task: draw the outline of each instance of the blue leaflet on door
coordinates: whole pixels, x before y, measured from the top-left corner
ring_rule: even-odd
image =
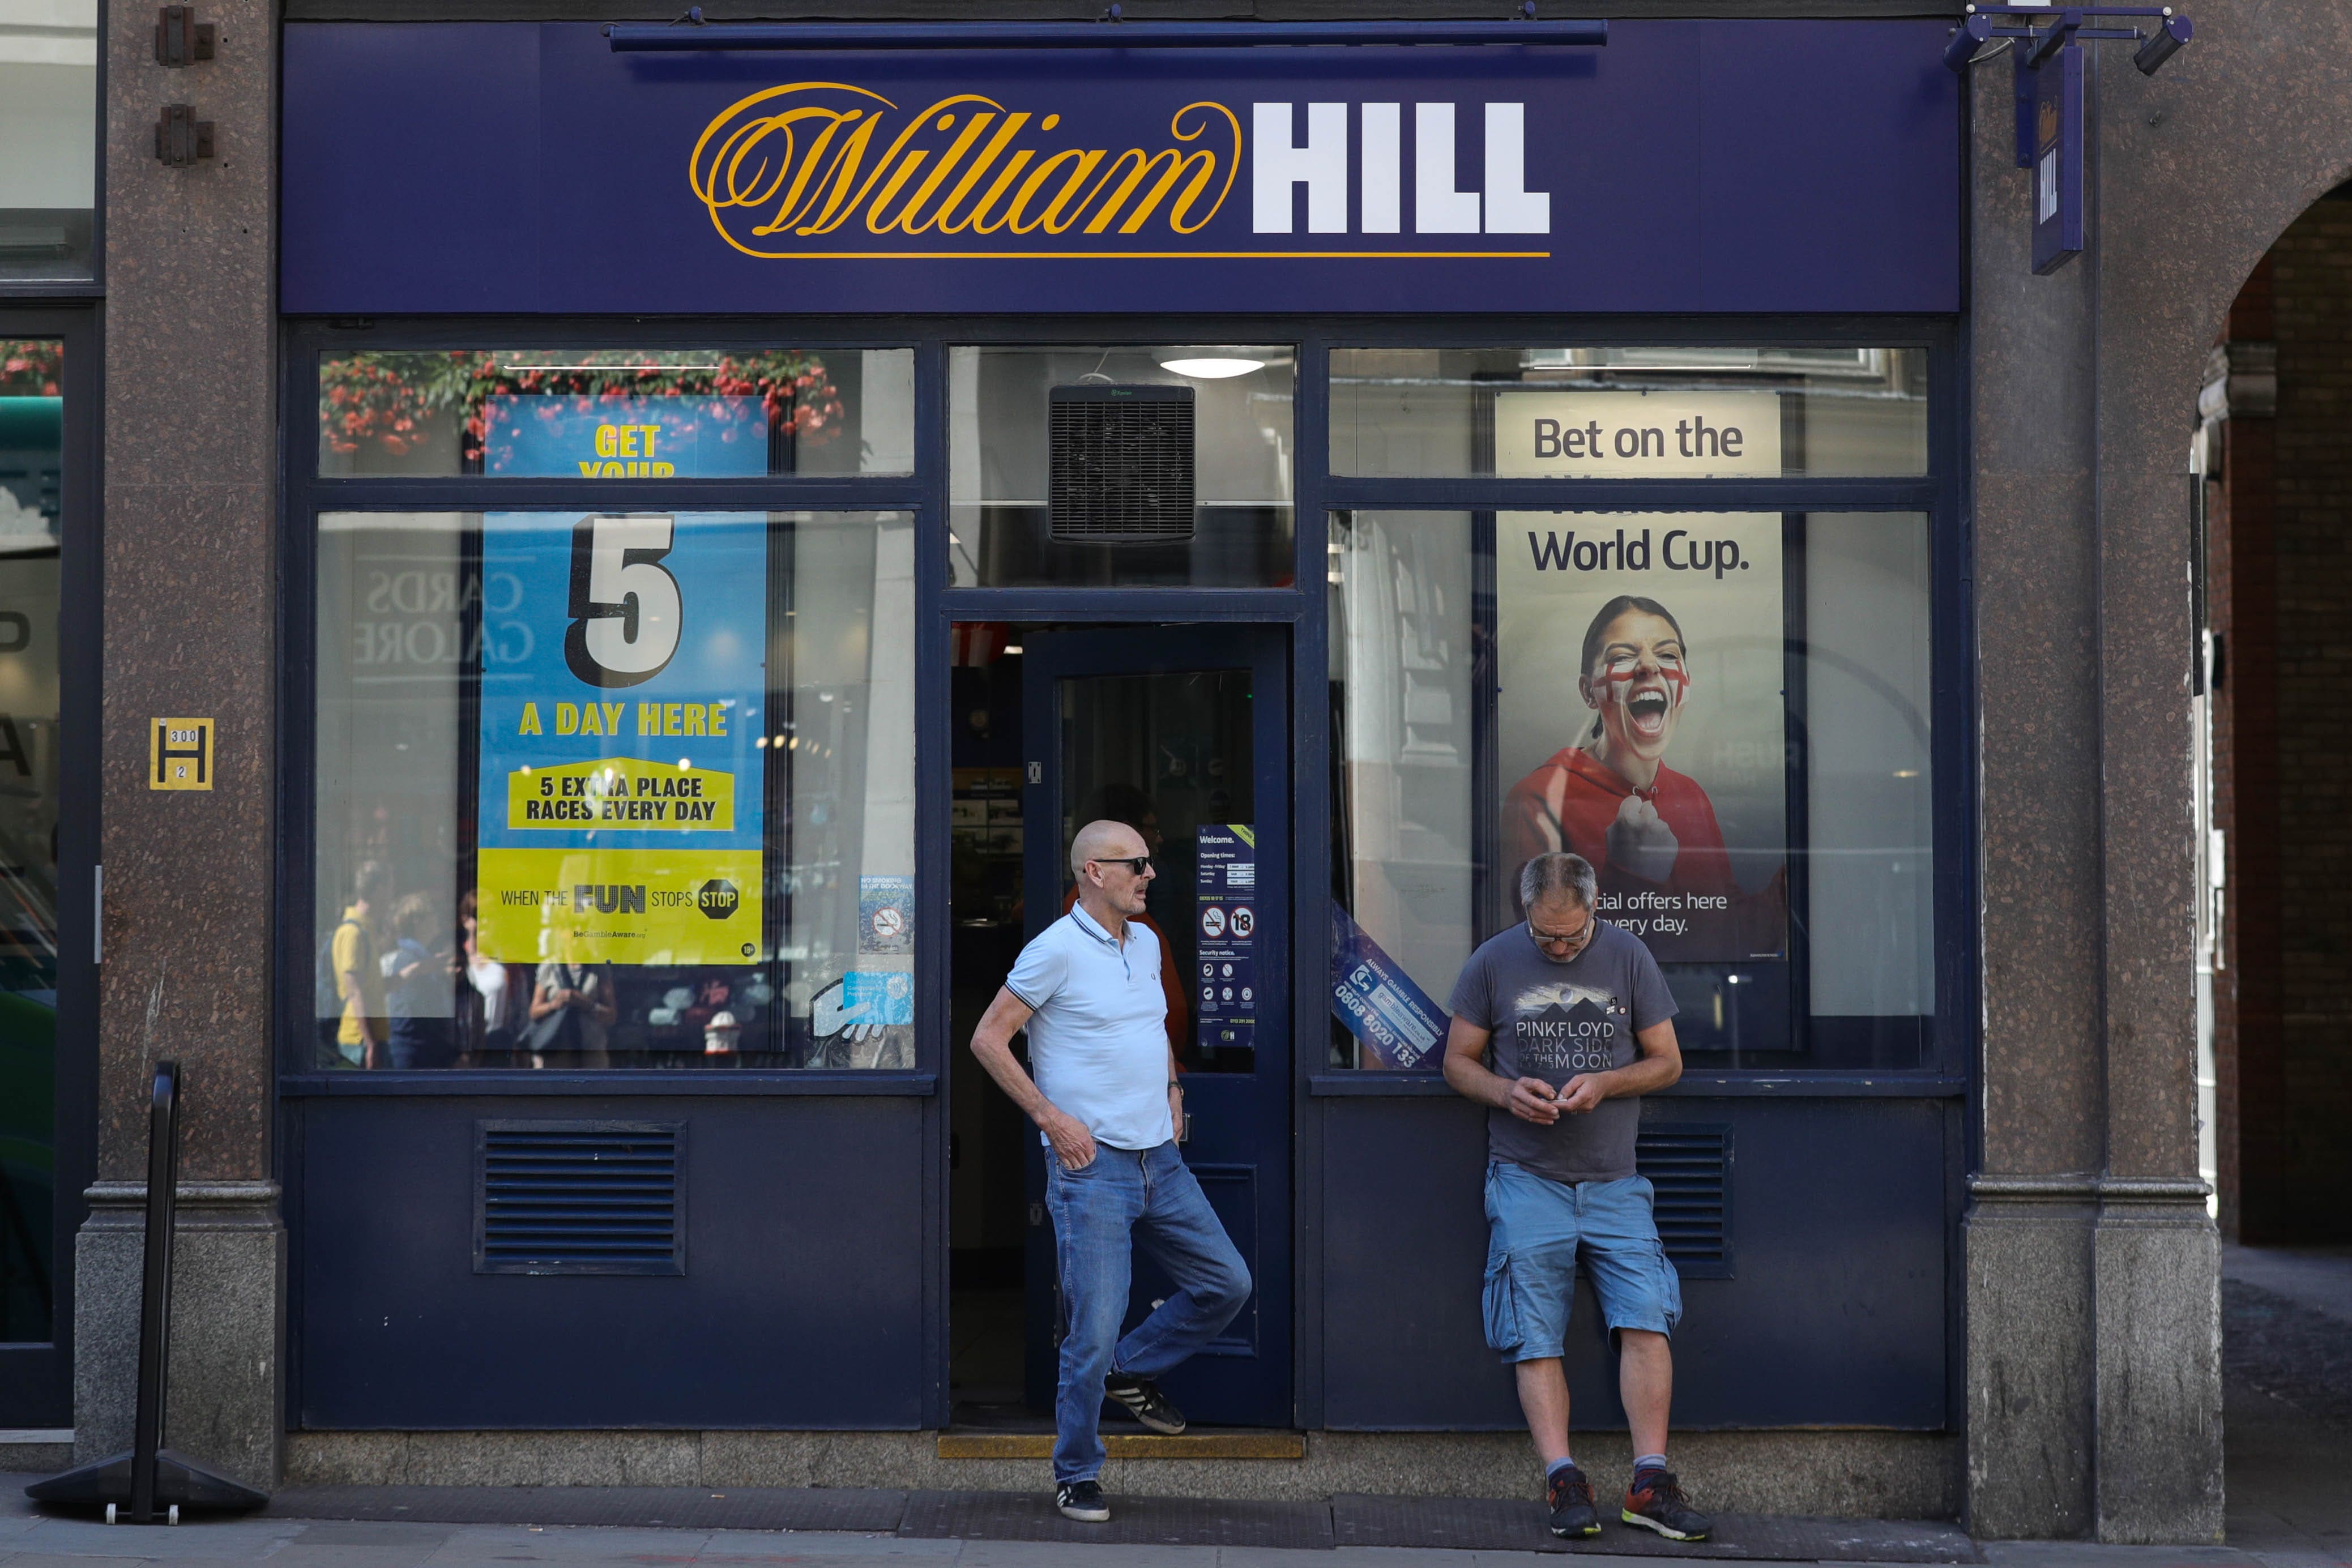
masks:
[[[521,632],[485,650],[479,710],[478,939],[484,956],[512,963],[549,959],[614,965],[745,965],[759,960],[762,937],[764,765],[756,716],[764,698],[769,527],[764,514],[488,513],[482,523],[482,574]]]
[[[1202,1056],[1253,1047],[1256,1017],[1255,930],[1256,858],[1254,828],[1244,824],[1207,824],[1196,828],[1196,886],[1195,1039]]]
[[[1345,907],[1331,905],[1332,1012],[1384,1069],[1428,1067],[1438,1059],[1450,1024],[1446,1014],[1354,921]]]

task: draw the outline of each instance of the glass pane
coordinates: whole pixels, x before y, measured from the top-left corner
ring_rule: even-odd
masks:
[[[1934,1005],[1929,528],[1922,514],[1496,514],[1491,612],[1471,601],[1478,519],[1467,514],[1353,513],[1331,522],[1339,1003],[1334,1061],[1363,1066],[1427,1066],[1423,1044],[1474,941],[1517,922],[1517,876],[1531,855],[1565,848],[1599,870],[1600,914],[1641,936],[1662,964],[1682,1009],[1677,1026],[1685,1051],[1718,1062],[1825,1067],[1917,1067],[1928,1058]],[[1493,648],[1492,677],[1474,677],[1468,651],[1486,639]],[[1493,757],[1491,783],[1475,781],[1480,755]]]
[[[1333,514],[1329,533],[1330,674],[1338,732],[1334,749],[1335,915],[1347,915],[1359,965],[1375,965],[1349,991],[1366,999],[1348,1026],[1335,1019],[1331,1033],[1335,1066],[1435,1066],[1444,1030],[1443,1006],[1474,944],[1472,520],[1470,513],[1357,513]]]
[[[1334,473],[1362,476],[1639,478],[1916,476],[1927,472],[1927,357],[1925,350],[1885,348],[1755,349],[1609,348],[1426,350],[1338,348],[1331,353],[1331,466]]]
[[[1231,841],[1231,827],[1254,827],[1250,674],[1245,670],[1206,670],[1146,674],[1094,675],[1060,681],[1064,818],[1060,827],[1056,862],[1065,869],[1078,830],[1089,821],[1113,819],[1135,828],[1154,858],[1155,875],[1147,888],[1147,916],[1160,939],[1172,1040],[1180,1059],[1192,1070],[1247,1072],[1255,1068],[1255,988],[1246,931],[1231,926],[1220,910],[1213,936],[1201,926],[1204,829],[1209,829],[1211,882],[1218,866],[1214,846]],[[1065,871],[1064,908],[1076,902],[1076,886]]]
[[[362,352],[320,356],[320,473],[331,476],[362,476],[647,478],[909,474],[913,467],[913,358],[911,350],[526,350]]]
[[[331,513],[318,522],[317,1068],[889,1067],[913,1064],[913,528],[902,513]]]
[[[950,579],[952,585],[1286,585],[1294,577],[1292,489],[1294,350],[1286,347],[1185,346],[951,348],[950,360]]]
[[[92,277],[97,120],[97,0],[0,0],[0,280],[78,279]]]
[[[51,1288],[58,1262],[53,1228],[56,1141],[54,1077],[58,971],[58,668],[62,345],[56,340],[0,340],[0,1343],[51,1340]]]

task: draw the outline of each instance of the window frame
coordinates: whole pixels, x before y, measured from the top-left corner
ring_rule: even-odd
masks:
[[[1875,1070],[1804,1065],[1802,1044],[1792,1039],[1789,1064],[1723,1066],[1703,1059],[1678,1087],[1683,1092],[1763,1092],[1775,1083],[1914,1093],[1963,1082],[1975,1059],[1978,1024],[1974,632],[1970,558],[1962,498],[1965,447],[1958,329],[1943,318],[1578,318],[1543,322],[1514,338],[1490,318],[1324,331],[1310,371],[1327,399],[1331,350],[1365,348],[1799,347],[1916,348],[1927,352],[1927,465],[1919,476],[1654,479],[1341,476],[1329,473],[1328,423],[1316,434],[1319,511],[1470,512],[1472,518],[1474,766],[1474,852],[1494,844],[1499,787],[1493,751],[1495,516],[1499,512],[1643,513],[1909,514],[1926,517],[1928,533],[1932,892],[1935,1002],[1927,1050],[1912,1067]],[[1447,1092],[1438,1069],[1318,1068],[1311,1073],[1314,1092],[1348,1092],[1354,1077],[1395,1081],[1394,1092]],[[1301,867],[1299,886],[1331,886],[1329,821],[1318,836],[1301,824],[1301,852],[1325,857],[1318,879]],[[1474,937],[1485,927],[1496,867],[1475,864]],[[1300,538],[1324,538],[1300,498]],[[1302,711],[1302,720],[1328,724],[1328,706]],[[1804,977],[1792,975],[1791,1009],[1803,1001]],[[1301,920],[1297,941],[1310,942],[1317,922]],[[1301,438],[1300,474],[1309,473],[1307,442]],[[1309,350],[1302,350],[1302,386],[1310,373]],[[1327,760],[1339,737],[1322,736]],[[1792,970],[1801,950],[1791,941]]]
[[[917,518],[918,884],[946,874],[945,669],[950,625],[958,621],[1267,622],[1291,625],[1296,715],[1295,887],[1329,887],[1328,704],[1308,698],[1326,677],[1329,633],[1323,601],[1324,517],[1332,510],[1906,512],[1927,516],[1930,556],[1936,1011],[1932,1056],[1916,1069],[1861,1074],[1816,1068],[1695,1073],[1686,1084],[1849,1082],[1853,1092],[1921,1092],[1962,1080],[1974,1058],[1977,1030],[1973,612],[1965,513],[1959,322],[1948,317],[1159,317],[769,318],[404,318],[289,320],[284,332],[280,727],[278,907],[281,952],[299,956],[311,949],[311,831],[315,519],[320,511],[591,508],[611,501],[614,482],[605,480],[319,476],[315,430],[320,353],[471,348],[629,349],[722,341],[733,348],[909,349],[915,350],[915,472],[907,476],[622,480],[632,507],[701,510],[908,510]],[[1296,346],[1294,586],[1246,588],[948,587],[948,348],[1185,341],[1286,342]],[[1917,476],[1645,480],[1361,477],[1329,474],[1328,372],[1332,348],[1645,346],[1907,347],[1928,351],[1927,472]],[[726,1093],[708,1073],[610,1069],[596,1072],[302,1074],[293,1055],[312,1004],[299,963],[280,962],[278,1056],[282,1087],[291,1093]],[[736,1092],[929,1093],[945,1067],[948,925],[943,914],[919,910],[916,924],[917,1064],[913,1072],[762,1069],[723,1074]],[[1301,1020],[1327,1010],[1320,966],[1300,965],[1294,981]],[[1328,942],[1328,915],[1302,904],[1293,931],[1300,952]],[[1299,1052],[1302,1093],[1325,1074],[1319,1052]]]
[[[76,1279],[71,1247],[89,1214],[86,1193],[97,1177],[100,972],[99,909],[103,729],[102,329],[97,311],[66,303],[23,305],[0,298],[0,337],[60,340],[64,345],[58,636],[60,715],[86,716],[60,727],[58,889],[58,970],[53,1092],[55,1185],[52,1212],[58,1268],[51,1281],[51,1339],[0,1345],[0,1419],[39,1430],[72,1426]]]
[[[278,932],[279,951],[274,1051],[281,1095],[592,1094],[628,1096],[687,1093],[929,1094],[943,1063],[918,1013],[916,1065],[906,1069],[811,1069],[765,1065],[730,1069],[380,1069],[360,1073],[322,1071],[310,1065],[304,1046],[315,1030],[309,978],[296,958],[316,947],[317,612],[318,519],[325,513],[594,511],[620,505],[629,511],[729,512],[901,512],[915,519],[918,712],[920,731],[925,578],[922,560],[936,508],[920,475],[925,438],[922,346],[890,331],[790,330],[797,322],[782,317],[747,330],[742,323],[585,321],[568,325],[440,318],[380,332],[373,321],[289,322],[284,335],[279,688]],[[547,478],[469,475],[431,476],[321,476],[319,472],[319,365],[324,354],[474,349],[494,340],[503,347],[560,350],[665,349],[716,341],[740,349],[912,350],[917,357],[916,472],[904,475],[609,479]],[[927,942],[918,918],[917,996],[926,995]],[[918,743],[916,790],[921,800],[927,749]],[[919,879],[925,845],[919,827],[916,847]]]
[[[0,306],[11,301],[63,303],[103,298],[107,288],[108,142],[110,96],[110,0],[94,0],[96,14],[96,52],[92,122],[89,129],[92,147],[93,169],[89,272],[86,277],[34,280],[0,278]]]

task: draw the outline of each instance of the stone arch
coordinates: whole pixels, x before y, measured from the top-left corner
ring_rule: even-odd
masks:
[[[1967,1218],[1968,1514],[1977,1532],[2172,1542],[2218,1539],[2221,1523],[2218,1247],[2198,1173],[2195,1081],[2187,468],[2192,417],[2206,357],[2243,281],[2296,216],[2352,171],[2352,5],[2290,0],[2187,0],[2198,40],[2153,79],[2138,76],[2124,46],[2096,45],[2090,250],[2051,277],[2031,276],[2028,174],[2013,163],[2011,69],[2005,57],[1973,68],[1970,326],[1977,635],[1979,653],[1983,1033],[1979,1109],[1982,1154]]]

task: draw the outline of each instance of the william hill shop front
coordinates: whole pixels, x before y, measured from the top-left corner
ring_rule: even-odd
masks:
[[[1949,1516],[1959,1500],[1958,1231],[1976,1022],[1970,611],[1957,486],[1962,110],[1938,21],[1446,24],[287,24],[280,157],[285,603],[278,1161],[289,1230],[287,1468],[298,1479],[1041,1488],[1056,1311],[1038,1140],[966,1048],[1017,950],[1065,908],[1074,829],[1108,816],[1143,834],[1192,1131],[1183,1151],[1256,1281],[1242,1316],[1168,1385],[1194,1422],[1193,1449],[1114,1448],[1113,1489],[1285,1497],[1402,1490],[1522,1496],[1533,1484],[1510,1376],[1482,1334],[1484,1116],[1438,1076],[1448,992],[1474,946],[1513,923],[1519,866],[1560,847],[1603,866],[1600,911],[1649,943],[1677,999],[1685,1077],[1643,1105],[1640,1150],[1686,1307],[1675,1345],[1678,1469],[1721,1508]],[[1625,1448],[1611,1352],[1587,1295],[1569,1350],[1581,1456],[1614,1474]],[[1628,673],[1610,650],[1632,637],[1671,652]]]

